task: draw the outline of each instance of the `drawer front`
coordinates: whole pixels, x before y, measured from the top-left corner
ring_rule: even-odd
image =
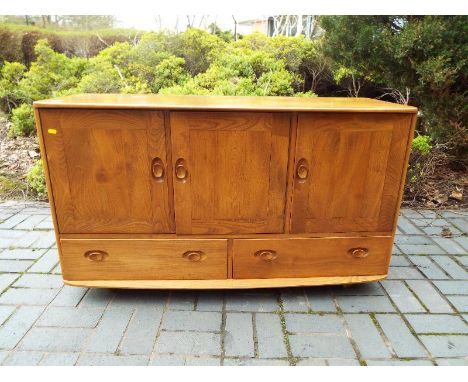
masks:
[[[349,276],[378,275],[386,274],[391,253],[393,241],[392,237],[356,237],[354,238],[304,238],[282,239],[244,239],[234,240],[233,249],[233,277],[238,279],[257,278],[283,278],[304,277]]]
[[[61,259],[62,272],[65,280],[149,280],[216,279],[225,279],[227,275],[227,240],[219,239],[207,240],[185,239],[169,240],[164,239],[144,240],[129,240],[113,239],[103,240],[61,239],[61,246],[62,250]]]

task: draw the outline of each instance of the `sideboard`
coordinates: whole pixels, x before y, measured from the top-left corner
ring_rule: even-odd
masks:
[[[387,275],[417,111],[414,107],[364,98],[183,96],[96,94],[83,94],[34,102],[35,116],[64,281],[68,285],[93,287],[180,289],[254,288],[356,283],[380,280]]]

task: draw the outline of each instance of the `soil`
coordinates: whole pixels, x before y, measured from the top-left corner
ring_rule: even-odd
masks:
[[[0,200],[11,199],[19,199],[40,200],[34,192],[29,189],[26,178],[26,174],[40,157],[39,145],[36,137],[24,137],[10,138],[7,134],[10,124],[4,114],[0,114]],[[465,191],[468,185],[468,173],[465,168],[454,168],[449,165],[436,168],[432,176],[425,180],[426,183],[415,196],[407,186],[403,200],[403,206],[415,208],[446,209],[457,209],[468,208],[468,199]]]
[[[25,137],[11,138],[7,135],[10,124],[7,120],[5,114],[0,114],[0,200],[13,199],[41,200],[29,187],[26,179],[26,175],[37,159],[40,159],[39,145],[36,137]]]

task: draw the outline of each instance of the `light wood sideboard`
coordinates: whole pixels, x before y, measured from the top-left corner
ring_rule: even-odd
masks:
[[[187,96],[84,94],[34,102],[35,116],[64,281],[70,285],[93,287],[180,289],[254,288],[355,283],[381,280],[387,275],[417,111],[414,107],[363,98],[326,98]]]

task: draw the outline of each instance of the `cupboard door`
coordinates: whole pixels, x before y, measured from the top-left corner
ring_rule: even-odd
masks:
[[[174,189],[176,232],[182,234],[274,233],[283,232],[286,194],[290,117],[285,113],[223,112],[173,112],[171,118],[172,157],[174,163]]]
[[[173,215],[170,210],[170,204],[167,181],[164,116],[162,112],[129,110],[42,109],[40,116],[59,229],[61,233],[163,233],[174,232]]]
[[[392,230],[399,197],[399,193],[404,166],[411,121],[411,115],[395,114],[346,113],[336,114],[319,113],[309,114],[301,113],[298,117],[298,121],[291,228],[293,233],[310,232],[344,232],[377,231],[388,232]]]

